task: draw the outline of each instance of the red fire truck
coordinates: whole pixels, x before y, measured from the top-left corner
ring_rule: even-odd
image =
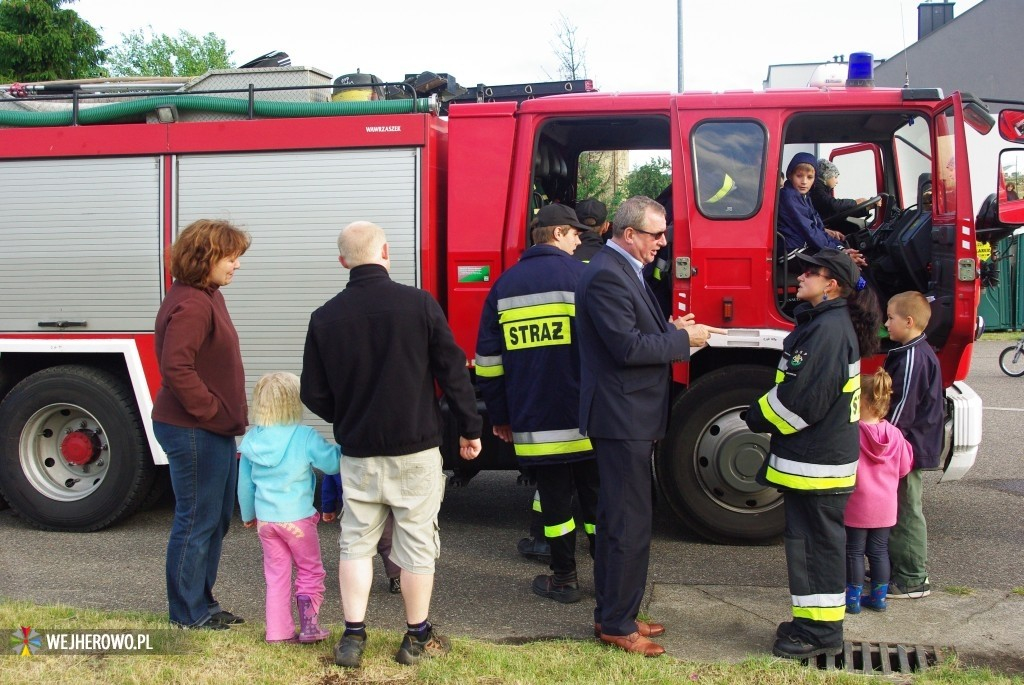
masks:
[[[0,88],[0,399],[0,493],[21,518],[52,530],[95,530],[126,517],[151,496],[166,458],[153,436],[149,410],[160,381],[153,346],[153,318],[170,281],[165,255],[180,228],[201,217],[227,218],[249,230],[254,241],[226,298],[240,337],[249,385],[268,370],[299,370],[308,315],[345,285],[346,272],[337,266],[335,242],[339,229],[353,220],[372,219],[389,232],[394,279],[426,289],[441,302],[471,366],[479,314],[490,283],[528,247],[528,219],[543,202],[576,203],[580,155],[597,151],[658,151],[671,161],[671,189],[665,200],[674,220],[668,268],[672,314],[693,312],[699,321],[730,330],[675,369],[670,431],[653,458],[658,484],[670,508],[691,529],[717,542],[759,542],[779,536],[783,525],[780,494],[754,482],[769,441],[745,429],[743,409],[771,385],[783,339],[792,326],[793,287],[775,229],[779,174],[796,150],[828,151],[845,168],[862,167],[882,205],[853,227],[850,239],[869,259],[867,274],[882,302],[897,291],[920,290],[932,300],[933,316],[927,333],[941,360],[949,412],[945,479],[959,478],[972,466],[981,439],[981,402],[965,382],[976,334],[979,279],[964,126],[987,130],[994,122],[983,103],[963,93],[944,97],[938,90],[852,87],[712,93],[598,93],[579,82],[478,89],[477,97],[446,101],[448,95],[364,101],[325,101],[321,72],[296,68],[314,96],[295,103],[297,85],[260,87],[256,72],[226,71],[204,89],[155,84],[41,84]],[[485,444],[481,468],[510,468],[515,463],[497,441]],[[991,219],[982,227],[996,236],[1007,228]],[[454,80],[442,74],[442,91]]]

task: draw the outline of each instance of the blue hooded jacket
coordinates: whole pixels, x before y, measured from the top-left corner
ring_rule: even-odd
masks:
[[[327,474],[339,473],[341,446],[329,443],[313,429],[304,425],[253,426],[244,437],[239,448],[241,455],[237,490],[242,520],[248,522],[255,518],[263,521],[280,523],[297,521],[314,515],[313,497],[316,480],[313,467]]]
[[[786,253],[808,246],[814,251],[825,248],[840,248],[841,244],[826,234],[823,221],[811,202],[809,195],[801,194],[788,179],[779,194],[778,221],[777,230],[784,237]],[[809,153],[798,153],[793,157],[786,171],[787,180],[799,164],[807,164],[816,169],[817,159]]]

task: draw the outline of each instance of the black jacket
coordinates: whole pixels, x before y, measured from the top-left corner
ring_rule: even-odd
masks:
[[[578,260],[584,262],[589,262],[592,257],[604,246],[604,242],[599,234],[593,230],[587,230],[580,233],[581,244],[577,247],[572,256]]]
[[[859,346],[844,299],[824,301],[816,307],[804,302],[796,308],[797,326],[785,339],[776,377],[776,386],[748,409],[746,423],[752,431],[771,434],[770,455],[758,475],[759,482],[781,489],[816,494],[836,494],[852,492],[859,453],[859,428],[860,361]]]
[[[857,203],[855,199],[838,199],[834,197],[834,190],[829,188],[821,178],[816,178],[808,194],[814,207],[828,228],[839,230],[844,228],[845,219],[838,221],[830,221],[831,217],[839,213],[855,207]],[[858,217],[866,216],[869,210],[865,209],[853,214]]]
[[[447,398],[458,425],[460,435],[470,439],[479,438],[482,426],[463,351],[457,346],[440,306],[427,292],[392,281],[385,267],[373,264],[352,268],[347,288],[312,313],[306,339],[301,380],[301,400],[312,412],[333,425],[334,435],[346,457],[396,456],[420,451],[441,445],[443,422],[435,391],[435,379]]]

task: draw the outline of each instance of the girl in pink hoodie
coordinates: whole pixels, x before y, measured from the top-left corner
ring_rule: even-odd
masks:
[[[874,375],[861,375],[860,419],[860,453],[856,477],[856,486],[848,501],[845,513],[847,564],[846,604],[848,613],[859,613],[862,606],[878,611],[886,610],[886,597],[890,575],[888,540],[890,528],[897,522],[897,489],[899,480],[913,468],[912,448],[900,430],[885,420],[892,393],[892,378],[882,367]],[[862,593],[865,574],[864,555],[870,560],[871,585],[867,594]]]

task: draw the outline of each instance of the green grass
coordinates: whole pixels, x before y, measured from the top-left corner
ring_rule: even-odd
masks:
[[[180,647],[184,654],[139,656],[0,656],[0,683],[138,684],[173,683],[196,685],[239,683],[313,685],[406,683],[495,685],[621,683],[680,683],[778,685],[791,683],[860,684],[867,682],[862,675],[812,670],[788,661],[763,656],[736,664],[689,662],[665,657],[649,659],[607,648],[594,641],[553,640],[517,645],[498,645],[478,640],[454,637],[451,655],[413,667],[402,667],[392,660],[401,636],[398,632],[371,630],[362,668],[354,671],[334,666],[330,649],[341,633],[337,628],[329,641],[312,645],[267,645],[263,639],[263,625],[255,623],[235,627],[228,631],[182,631]],[[26,602],[0,600],[0,627],[30,626],[40,630],[126,629],[139,630],[167,630],[166,618],[151,613],[105,612],[61,606],[36,606]],[[900,675],[889,683],[1023,683],[988,671],[964,668],[954,657],[920,675]]]
[[[1019,339],[1022,334],[1021,332],[1007,331],[1001,331],[999,332],[986,332],[981,337],[981,341],[1015,341]]]
[[[1020,596],[1024,596],[1024,587],[1016,587],[1011,590],[1011,594],[1015,594]]]
[[[970,596],[975,594],[975,590],[973,588],[966,586],[948,586],[943,589],[950,594],[960,596]]]

